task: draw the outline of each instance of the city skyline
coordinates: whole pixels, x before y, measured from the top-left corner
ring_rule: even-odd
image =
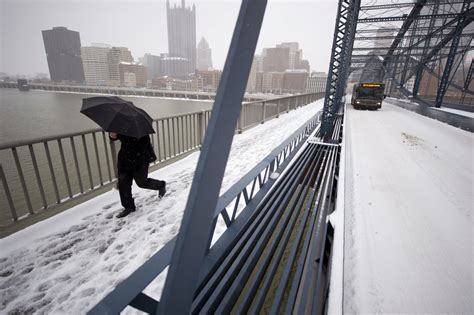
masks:
[[[80,33],[82,46],[88,46],[96,42],[104,43],[114,46],[124,46],[129,48],[136,61],[147,53],[157,55],[168,52],[166,21],[166,1],[145,1],[140,3],[155,9],[146,10],[130,3],[104,1],[94,5],[95,11],[87,7],[91,2],[80,3],[73,1],[60,2],[54,1],[43,1],[39,3],[30,3],[22,0],[14,2],[8,0],[1,3],[3,33],[0,71],[13,75],[20,74],[32,76],[36,73],[49,73],[40,31],[57,26],[64,26]],[[334,18],[327,18],[335,14],[336,5],[323,0],[312,3],[302,1],[292,2],[293,6],[287,1],[269,1],[265,18],[256,52],[260,54],[263,47],[272,47],[281,42],[298,42],[304,53],[303,58],[309,60],[312,71],[327,71],[329,59]],[[212,1],[187,1],[186,5],[196,5],[197,38],[205,37],[213,53],[214,68],[223,69],[228,47],[241,2],[233,1],[216,2]],[[295,26],[306,25],[304,32],[296,30],[285,32],[288,27],[282,27],[283,12],[290,9],[295,11],[296,7],[301,7],[302,15],[307,11],[304,7],[314,8],[321,6],[326,20],[327,35],[320,30],[311,34],[309,26],[314,18],[308,19],[302,24],[298,22],[305,19],[295,19]],[[140,20],[146,22],[149,10],[154,12],[156,19],[142,25],[133,24],[135,18],[121,19],[124,14],[132,16],[135,11],[143,14]],[[220,28],[205,26],[212,20],[210,16],[206,17],[206,13],[215,12],[215,22],[220,24]],[[96,16],[106,9],[109,14],[101,22],[94,23]],[[8,32],[10,27],[18,27],[20,31],[16,33]],[[140,39],[153,36],[158,39],[154,42]],[[87,13],[92,13],[89,20],[83,20]],[[179,1],[171,1],[170,5],[179,4]],[[116,22],[109,24],[103,22],[108,20]],[[329,7],[333,7],[333,12],[328,12]],[[69,9],[69,16],[63,13]],[[313,10],[314,17],[319,10]],[[61,20],[69,22],[61,25]],[[136,34],[136,29],[142,30]],[[93,29],[100,25],[100,29]],[[133,32],[136,36],[130,37]]]

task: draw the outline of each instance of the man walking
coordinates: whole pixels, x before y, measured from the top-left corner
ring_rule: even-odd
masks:
[[[136,207],[132,195],[132,183],[134,179],[138,187],[147,189],[158,190],[158,194],[160,198],[164,196],[166,192],[166,182],[164,181],[148,178],[148,172],[149,164],[157,159],[150,141],[149,135],[139,138],[140,139],[115,133],[110,131],[109,136],[112,141],[120,140],[121,144],[121,148],[119,152],[117,165],[118,171],[118,185],[121,202],[124,210],[115,217],[121,218],[126,216],[135,211]]]

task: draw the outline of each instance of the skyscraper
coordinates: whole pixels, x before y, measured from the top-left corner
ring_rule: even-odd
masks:
[[[84,73],[81,55],[81,45],[79,32],[69,30],[65,27],[53,27],[53,30],[43,30],[42,33],[48,64],[51,80],[58,82],[65,81],[81,83],[84,81]]]
[[[212,51],[209,47],[209,45],[205,38],[203,37],[200,41],[197,48],[197,69],[200,70],[207,70],[212,67]]]
[[[81,47],[81,54],[83,63],[85,79],[87,85],[107,85],[109,80],[109,76],[108,55],[110,50],[110,46],[105,44],[94,44],[94,43],[89,46],[85,46]]]
[[[185,5],[185,0],[181,0],[181,6],[174,5],[172,8],[170,5],[169,0],[167,0],[167,16],[168,38],[169,57],[178,57],[187,59],[189,63],[188,73],[194,72],[196,68],[196,14],[195,5],[188,9]]]

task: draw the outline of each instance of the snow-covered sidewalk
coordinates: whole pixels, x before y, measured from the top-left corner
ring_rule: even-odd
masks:
[[[348,104],[346,122],[346,172],[344,286],[344,311],[348,313],[373,314],[387,313],[422,314],[447,313],[474,314],[474,262],[473,207],[474,203],[473,166],[474,135],[470,133],[389,104],[385,103],[380,111],[356,111]]]
[[[195,152],[186,158],[153,173],[149,176],[168,181],[168,192],[165,198],[158,200],[156,192],[133,187],[134,195],[138,207],[136,212],[123,219],[113,217],[121,210],[118,191],[113,190],[60,214],[0,240],[0,313],[5,314],[84,314],[117,285],[120,281],[128,276],[177,233],[191,184],[199,153]],[[322,99],[312,104],[303,107],[235,136],[221,191],[223,193],[322,108]],[[158,295],[160,285],[155,283]]]

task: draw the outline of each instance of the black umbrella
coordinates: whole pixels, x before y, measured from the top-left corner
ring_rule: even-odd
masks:
[[[143,110],[133,105],[133,103],[114,96],[111,97],[103,96],[96,97],[84,98],[80,112],[87,116],[95,122],[107,132],[115,132],[119,134],[130,136],[136,138],[140,138],[154,132],[152,125],[152,118]]]

